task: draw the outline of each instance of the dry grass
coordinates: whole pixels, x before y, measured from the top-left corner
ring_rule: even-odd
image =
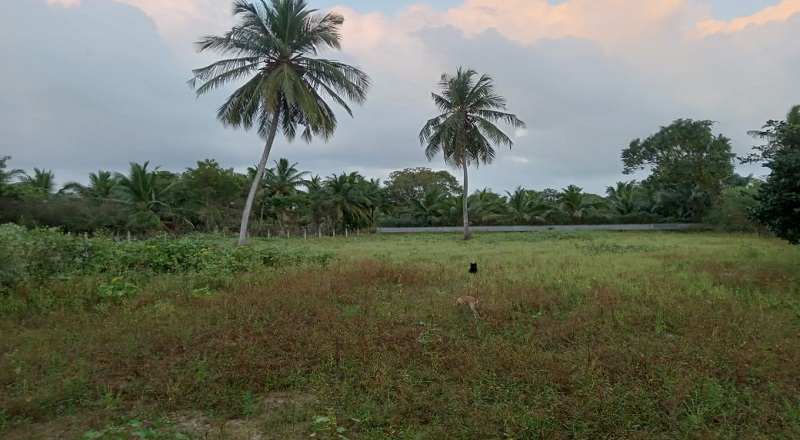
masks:
[[[800,258],[796,249],[756,237],[695,234],[546,233],[481,235],[468,244],[454,236],[365,236],[334,240],[284,241],[286,245],[337,251],[339,258],[329,265],[271,269],[243,274],[209,294],[198,294],[187,275],[130,275],[140,292],[135,298],[100,303],[91,298],[99,279],[77,279],[27,286],[9,298],[0,318],[0,432],[4,438],[75,438],[90,430],[122,425],[132,419],[161,424],[152,438],[175,438],[178,430],[196,438],[297,438],[335,436],[338,427],[350,438],[795,438],[800,434]],[[461,294],[480,298],[480,319],[454,301]],[[479,262],[479,274],[467,273],[470,260]]]

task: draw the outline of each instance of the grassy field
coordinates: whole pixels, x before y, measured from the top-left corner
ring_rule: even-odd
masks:
[[[472,242],[462,242],[458,234],[254,240],[252,246],[277,244],[302,252],[335,252],[332,262],[259,269],[233,275],[208,273],[155,274],[140,270],[110,281],[98,276],[77,276],[26,285],[0,299],[0,437],[11,440],[33,438],[289,439],[294,438],[404,439],[717,438],[800,438],[800,251],[772,239],[705,233],[544,232],[512,234],[477,234]],[[478,318],[454,300],[459,295],[474,295],[481,300]],[[471,261],[479,262],[478,274],[466,272]],[[103,289],[131,294],[97,296]]]

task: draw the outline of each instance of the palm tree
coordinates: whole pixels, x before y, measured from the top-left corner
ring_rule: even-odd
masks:
[[[54,173],[50,170],[34,168],[34,173],[32,176],[23,172],[20,178],[20,184],[32,191],[32,193],[41,196],[53,193],[55,186],[55,180]]]
[[[350,228],[370,225],[373,221],[373,217],[375,202],[370,196],[372,183],[356,172],[348,174],[332,175],[327,178],[324,183],[325,192],[328,198],[328,202],[331,207],[335,222]]]
[[[570,185],[559,195],[559,202],[554,213],[563,216],[572,224],[578,224],[589,218],[602,216],[603,212],[606,207],[606,201],[602,198],[593,194],[583,193],[583,188],[574,185]]]
[[[128,176],[117,172],[115,176],[117,183],[113,190],[117,200],[125,205],[132,214],[130,225],[138,229],[146,230],[165,226],[165,222],[175,215],[166,199],[176,188],[176,184],[171,184],[165,187],[159,183],[160,176],[157,170],[151,171],[147,170],[149,160],[141,164],[131,162]]]
[[[335,130],[338,121],[324,98],[331,99],[353,115],[344,98],[360,104],[364,102],[370,82],[369,77],[359,69],[340,62],[312,57],[325,48],[340,49],[341,36],[339,30],[344,20],[341,15],[332,13],[319,14],[313,9],[308,9],[305,0],[261,0],[251,4],[244,0],[235,0],[232,15],[241,17],[239,23],[222,36],[205,36],[197,43],[198,51],[213,50],[227,57],[208,66],[193,70],[194,77],[188,82],[193,88],[201,81],[206,81],[195,90],[200,95],[235,81],[246,78],[247,82],[232,93],[217,112],[217,117],[224,125],[249,129],[255,125],[259,134],[265,141],[265,146],[244,207],[238,244],[244,246],[250,213],[279,125],[288,140],[294,140],[300,127],[302,139],[309,142],[315,134],[328,141]]]
[[[434,186],[427,190],[420,198],[411,200],[409,205],[406,209],[407,213],[423,226],[437,226],[446,220],[447,207],[446,202],[448,194],[438,187]]]
[[[621,216],[631,214],[639,210],[639,204],[637,198],[638,185],[635,180],[624,182],[617,182],[616,187],[608,186],[606,189],[607,198],[614,214]]]
[[[297,188],[305,183],[304,177],[311,173],[307,171],[298,171],[296,167],[297,163],[289,165],[287,158],[280,158],[279,161],[275,161],[277,167],[266,170],[265,177],[265,185],[271,195],[279,194],[285,196],[293,195],[297,192]]]
[[[507,197],[506,211],[505,215],[506,221],[513,225],[522,225],[534,222],[544,222],[545,220],[543,216],[550,207],[541,196],[534,191],[524,189],[519,185],[513,193],[506,191]]]
[[[73,193],[85,198],[98,200],[102,200],[110,198],[113,190],[117,183],[117,179],[112,172],[100,170],[96,173],[89,173],[89,185],[83,185],[77,182],[69,182],[64,185],[59,193]]]
[[[481,163],[490,164],[496,155],[492,144],[513,145],[512,140],[493,124],[497,121],[503,121],[515,127],[525,127],[524,123],[513,114],[503,112],[506,108],[505,99],[494,92],[493,80],[488,75],[481,75],[477,81],[473,80],[477,73],[471,69],[464,70],[459,67],[455,76],[443,74],[439,83],[442,90],[441,96],[432,92],[432,97],[441,114],[427,121],[419,134],[420,143],[425,145],[426,157],[431,160],[442,152],[446,164],[454,168],[463,170],[464,175],[462,212],[465,241],[470,239],[468,208],[468,166],[474,163],[476,167]]]

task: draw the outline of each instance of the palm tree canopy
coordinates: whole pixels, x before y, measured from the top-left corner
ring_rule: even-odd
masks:
[[[304,184],[304,177],[311,173],[307,171],[300,171],[296,168],[297,162],[290,165],[286,158],[281,158],[276,162],[276,167],[266,170],[265,179],[265,183],[268,188],[268,192],[272,194],[278,194],[286,196],[296,193],[298,187]]]
[[[334,132],[337,122],[335,115],[324,98],[329,98],[353,115],[344,98],[360,104],[365,101],[370,79],[363,71],[340,62],[312,57],[325,48],[339,49],[341,36],[339,30],[344,20],[341,15],[333,13],[320,14],[313,9],[308,9],[305,0],[259,0],[252,3],[244,0],[235,0],[232,14],[240,18],[239,23],[222,36],[206,36],[196,43],[199,51],[213,50],[227,57],[203,68],[193,70],[194,76],[189,82],[199,95],[239,80],[246,79],[245,84],[236,89],[218,110],[217,116],[225,125],[249,129],[255,125],[260,135],[266,139],[274,115],[279,115],[278,124],[289,141],[295,138],[299,126],[302,130],[301,137],[308,142],[315,134],[327,140]]]
[[[432,97],[441,114],[427,121],[419,135],[420,142],[426,146],[425,151],[429,161],[442,152],[446,164],[460,170],[464,163],[468,166],[473,163],[477,166],[481,163],[490,164],[495,156],[494,144],[513,146],[513,141],[497,127],[493,122],[501,121],[519,128],[525,127],[525,123],[512,114],[505,112],[506,106],[505,99],[495,93],[492,79],[487,75],[481,75],[477,80],[473,79],[477,74],[474,70],[458,68],[455,76],[443,74],[439,83],[442,90],[441,95],[432,92]]]

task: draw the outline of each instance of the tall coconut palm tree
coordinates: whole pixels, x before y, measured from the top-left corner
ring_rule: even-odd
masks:
[[[462,212],[465,241],[470,239],[468,208],[468,167],[473,164],[477,167],[481,163],[487,164],[491,163],[496,154],[492,144],[513,145],[513,141],[497,127],[493,122],[501,121],[521,129],[525,124],[513,114],[505,112],[506,106],[504,98],[495,93],[493,80],[487,75],[482,75],[475,81],[477,72],[471,69],[463,69],[459,67],[455,75],[442,74],[439,84],[442,89],[441,94],[432,93],[432,97],[441,114],[427,121],[419,134],[420,143],[424,145],[427,158],[431,160],[441,153],[444,157],[445,163],[453,168],[463,170],[464,175]]]
[[[324,99],[331,99],[352,115],[346,99],[360,104],[365,101],[370,79],[363,71],[341,62],[313,57],[322,49],[340,49],[341,36],[339,30],[344,20],[341,15],[333,13],[321,14],[313,9],[308,9],[305,0],[262,0],[251,3],[244,0],[235,0],[232,13],[241,20],[229,31],[221,36],[205,36],[197,43],[198,51],[213,50],[227,57],[208,66],[193,70],[194,76],[189,82],[193,88],[202,82],[195,90],[200,95],[236,81],[246,79],[245,84],[235,90],[218,110],[217,117],[224,125],[249,129],[256,125],[259,134],[266,142],[244,209],[240,229],[239,246],[245,243],[250,213],[279,125],[288,141],[294,140],[300,128],[302,139],[308,142],[317,134],[327,141],[334,133],[337,123],[336,116]]]

